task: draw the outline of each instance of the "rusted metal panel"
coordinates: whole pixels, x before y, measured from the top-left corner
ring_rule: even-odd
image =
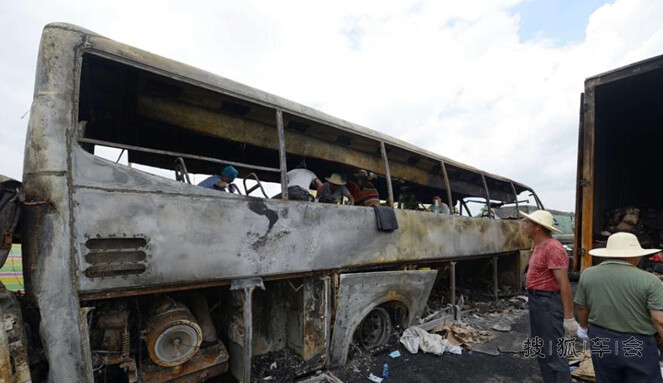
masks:
[[[366,273],[344,274],[340,275],[340,283],[336,301],[336,316],[333,329],[330,354],[330,364],[335,365],[341,365],[345,364],[349,347],[356,328],[365,316],[376,307],[388,302],[399,302],[406,306],[408,313],[406,323],[407,327],[417,323],[435,281],[437,275],[436,271],[395,271]]]
[[[582,243],[581,238],[583,222],[582,220],[583,214],[582,216],[583,181],[583,172],[584,128],[584,124],[585,104],[584,93],[582,93],[580,98],[578,139],[577,158],[576,189],[575,219],[573,251],[573,270],[579,270],[581,265]]]
[[[321,367],[327,362],[327,353],[330,336],[330,280],[328,276],[323,278],[307,278],[303,283],[301,293],[301,304],[298,310],[288,318],[288,346],[299,354],[304,361],[309,362],[313,370]]]
[[[633,76],[640,75],[647,72],[658,69],[663,68],[663,55],[653,57],[634,63],[630,64],[587,78],[586,83],[586,89],[588,83],[591,83],[593,87],[620,80]]]
[[[594,195],[594,164],[595,122],[595,85],[594,80],[588,80],[585,85],[585,103],[587,106],[584,114],[583,133],[583,144],[582,163],[583,167],[582,174],[582,194],[581,247],[579,250],[581,258],[580,269],[582,271],[592,266],[592,257],[589,253],[593,246]]]

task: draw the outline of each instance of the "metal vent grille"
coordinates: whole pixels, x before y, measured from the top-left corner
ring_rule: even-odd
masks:
[[[130,238],[123,237],[121,238],[113,237],[115,238],[94,238],[86,241],[85,246],[89,251],[85,256],[85,261],[92,266],[85,269],[84,274],[89,278],[99,278],[123,276],[140,274],[146,271],[147,245],[147,239],[138,237]]]

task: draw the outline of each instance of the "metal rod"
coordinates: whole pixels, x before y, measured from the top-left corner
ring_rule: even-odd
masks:
[[[285,145],[284,130],[282,110],[277,108],[276,113],[276,118],[278,135],[279,143],[279,155],[281,174],[281,186],[282,190],[281,197],[282,199],[287,200],[288,198],[287,181],[287,167]]]
[[[380,147],[382,155],[383,162],[385,167],[385,171],[387,183],[388,195],[388,203],[391,208],[394,204],[394,198],[390,171],[387,153],[385,145],[383,141],[380,142]]]
[[[451,189],[447,171],[445,162],[441,160],[441,167],[443,175],[446,191],[448,203],[448,205],[450,209],[450,213],[453,214],[453,203]]]
[[[510,182],[510,184],[514,193],[515,199],[515,208],[516,206],[515,218],[518,219],[519,217],[519,206],[518,195],[514,185],[513,186],[513,182]]]
[[[243,309],[244,341],[243,364],[244,369],[242,379],[243,383],[251,383],[252,335],[252,293],[257,286],[263,290],[265,289],[262,278],[256,277],[243,279],[233,280],[231,283],[230,291],[243,290],[244,294]]]
[[[517,271],[518,269],[517,276],[517,294],[522,294],[523,290],[523,273],[521,272],[522,268],[522,250],[516,253],[517,259]]]
[[[243,316],[244,320],[244,364],[243,383],[251,383],[252,337],[252,294],[255,287],[243,288],[244,294]]]
[[[468,218],[469,217],[472,217],[472,215],[466,203],[464,203],[466,202],[462,200],[460,201],[461,203],[461,209],[464,206],[467,213]]]
[[[117,143],[100,140],[85,138],[79,138],[78,141],[84,143],[113,147],[120,149],[132,150],[142,152],[192,159],[240,167],[271,172],[281,172],[280,168],[265,167],[230,161],[207,157],[189,154],[153,149],[130,145],[121,144]]]
[[[490,205],[490,195],[485,175],[482,172],[481,175],[486,195],[486,204],[489,218],[493,218],[494,216],[492,209]]]
[[[125,151],[125,149],[122,149],[121,153],[120,154],[115,162],[115,163],[119,163],[120,160]]]
[[[532,193],[534,197],[536,202],[539,209],[544,210],[545,210],[545,208],[541,201],[536,193],[532,190]]]
[[[451,267],[450,272],[451,297],[451,300],[452,306],[456,306],[456,280],[455,275],[456,263],[457,262],[454,261],[450,262]]]
[[[494,300],[497,301],[498,299],[498,258],[497,256],[493,256],[493,290]]]

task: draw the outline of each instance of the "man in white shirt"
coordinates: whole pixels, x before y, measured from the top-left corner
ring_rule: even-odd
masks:
[[[318,195],[321,195],[323,184],[313,172],[303,167],[299,167],[288,172],[287,174],[288,184],[287,182],[288,198],[290,200],[311,201],[315,198],[310,194],[309,189],[313,186],[317,191]]]

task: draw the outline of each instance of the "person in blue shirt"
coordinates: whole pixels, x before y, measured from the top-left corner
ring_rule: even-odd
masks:
[[[207,178],[198,184],[198,186],[217,190],[226,192],[234,193],[238,192],[237,186],[232,183],[237,176],[239,172],[232,166],[226,166],[219,175],[211,176]]]

